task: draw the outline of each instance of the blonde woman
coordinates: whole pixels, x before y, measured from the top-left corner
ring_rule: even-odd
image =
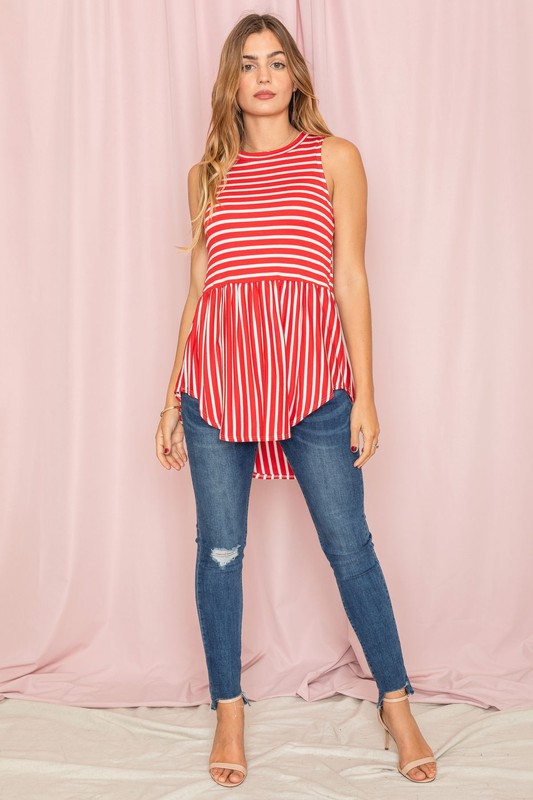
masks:
[[[190,287],[180,326],[176,357],[156,437],[157,458],[166,469],[181,470],[189,461],[197,511],[196,602],[217,725],[209,762],[210,777],[223,786],[238,786],[248,774],[244,748],[244,710],[249,701],[241,689],[242,564],[246,542],[248,505],[252,479],[294,479],[300,484],[325,555],[334,572],[347,616],[360,642],[378,687],[377,718],[385,730],[385,748],[391,733],[399,750],[398,770],[413,782],[429,782],[436,778],[436,760],[411,713],[407,695],[414,692],[407,675],[390,598],[365,515],[362,466],[375,455],[380,430],[374,399],[371,359],[371,316],[364,256],[366,228],[366,178],[359,150],[349,141],[332,135],[319,111],[307,65],[290,33],[274,15],[249,14],[236,24],[223,45],[218,75],[212,93],[212,118],[203,157],[189,172],[188,187],[193,234]]]

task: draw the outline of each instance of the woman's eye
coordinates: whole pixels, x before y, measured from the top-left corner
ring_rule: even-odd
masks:
[[[284,62],[273,62],[272,66],[276,66],[276,68],[281,67],[281,68],[285,68],[285,66]],[[253,67],[254,65],[250,63],[249,63],[242,65],[242,71],[251,71],[246,68],[248,67]]]

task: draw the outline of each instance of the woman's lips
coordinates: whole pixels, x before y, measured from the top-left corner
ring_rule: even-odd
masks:
[[[256,93],[254,96],[259,99],[269,99],[275,96],[273,93],[265,93],[259,92],[261,93]]]

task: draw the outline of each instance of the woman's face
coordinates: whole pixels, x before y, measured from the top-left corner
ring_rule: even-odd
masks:
[[[278,114],[286,110],[290,102],[293,90],[295,86],[289,74],[286,56],[282,51],[282,47],[276,36],[269,29],[256,33],[250,34],[245,41],[241,66],[241,75],[236,100],[243,112],[253,115],[266,116]],[[262,91],[272,93],[269,97],[256,96]]]

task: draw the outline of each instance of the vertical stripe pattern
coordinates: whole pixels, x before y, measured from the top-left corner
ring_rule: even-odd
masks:
[[[344,388],[355,402],[355,387],[333,289],[332,249],[334,229],[333,210],[321,162],[322,137],[302,131],[292,143],[276,150],[259,153],[241,152],[227,175],[226,185],[219,191],[212,219],[206,218],[205,227],[208,263],[205,281],[187,337],[182,364],[174,392],[178,399],[183,391],[198,399],[201,418],[220,430],[220,440],[259,442],[253,476],[260,479],[294,479],[294,473],[278,441],[291,437],[290,428],[333,397],[333,389]]]

